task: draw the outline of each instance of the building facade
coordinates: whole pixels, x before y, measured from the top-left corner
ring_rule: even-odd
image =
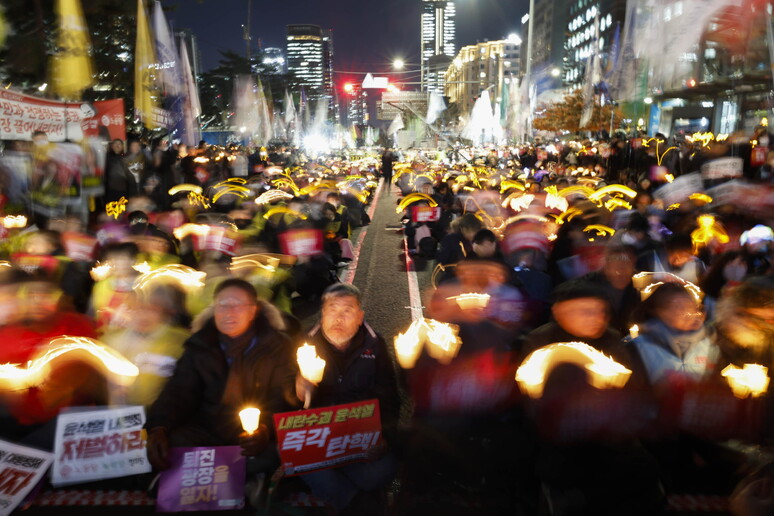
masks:
[[[300,84],[307,92],[309,98],[314,99],[327,98],[333,100],[333,41],[331,31],[315,25],[287,25],[287,45],[286,50],[288,71],[294,74]]]
[[[442,94],[444,73],[456,52],[456,28],[455,24],[456,10],[454,1],[422,0],[421,13],[421,82],[423,91],[435,91]]]
[[[563,87],[569,91],[583,86],[585,74],[586,65],[592,55],[596,54],[601,63],[600,69],[603,74],[611,62],[610,50],[614,47],[613,42],[618,31],[622,30],[626,7],[624,0],[572,0],[569,6],[565,29],[564,54],[562,71]],[[598,39],[597,40],[596,19],[599,23]]]
[[[519,40],[515,38],[503,40],[485,42],[463,47],[448,68],[445,74],[445,94],[448,98],[450,104],[456,105],[460,114],[470,114],[476,100],[484,90],[490,89],[490,97],[495,100],[496,104],[500,102],[503,95],[511,84],[515,84],[519,76],[521,61],[520,56],[522,48]]]

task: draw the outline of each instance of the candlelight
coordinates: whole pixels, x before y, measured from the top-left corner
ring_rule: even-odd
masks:
[[[135,283],[134,290],[142,290],[158,280],[170,280],[176,283],[186,291],[190,291],[198,289],[204,286],[204,280],[206,273],[181,264],[169,264],[141,275]]]
[[[430,319],[425,320],[426,331],[426,335],[428,342],[428,354],[433,358],[444,364],[448,364],[456,356],[461,344],[461,341],[458,335],[459,328],[455,325],[444,323]]]
[[[394,341],[394,346],[398,362],[401,367],[405,369],[409,369],[413,368],[421,352],[423,343],[420,334],[420,330],[422,323],[416,325],[416,320],[406,331],[395,336]]]
[[[251,408],[246,408],[240,411],[239,415],[243,429],[247,434],[252,434],[258,429],[259,425],[260,418],[261,412],[259,408],[249,407]]]
[[[632,372],[624,366],[587,344],[578,342],[552,344],[539,349],[530,354],[518,368],[515,379],[526,394],[534,399],[542,396],[545,380],[554,367],[562,363],[569,363],[578,365],[586,370],[589,383],[597,389],[614,388],[624,387]]]
[[[630,327],[629,332],[631,338],[634,339],[638,337],[639,335],[639,329],[638,325],[635,324]]]
[[[483,309],[487,307],[491,296],[489,294],[481,293],[467,293],[456,296],[448,297],[447,300],[455,300],[460,309],[464,310],[471,309]]]
[[[317,356],[316,348],[306,343],[297,349],[297,361],[302,375],[305,379],[314,384],[319,384],[322,380],[326,363],[324,360]]]
[[[749,396],[758,397],[765,393],[767,390],[770,380],[767,374],[768,369],[762,365],[754,364],[745,364],[741,369],[731,364],[722,370],[721,375],[726,378],[734,394],[738,398],[745,398]]]
[[[83,337],[62,336],[51,340],[47,346],[23,367],[19,364],[0,364],[0,387],[12,390],[21,390],[36,386],[46,381],[49,369],[49,364],[57,360],[65,354],[73,352],[77,353],[80,359],[112,374],[112,379],[122,385],[130,385],[139,374],[138,368],[119,353],[111,348],[95,340]]]
[[[112,266],[108,263],[103,264],[98,264],[93,267],[90,272],[91,277],[95,281],[100,281],[106,279],[110,274],[112,270]]]

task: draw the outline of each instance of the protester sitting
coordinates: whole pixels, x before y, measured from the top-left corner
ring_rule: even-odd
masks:
[[[292,409],[297,405],[293,389],[296,370],[295,363],[279,312],[268,304],[259,304],[255,289],[248,283],[239,279],[226,279],[215,288],[214,317],[207,320],[203,327],[185,342],[184,349],[173,374],[148,412],[148,459],[154,467],[162,470],[168,468],[167,455],[170,446],[199,446],[240,445],[248,458],[248,472],[268,472],[279,466],[276,451],[272,445],[272,414]],[[247,406],[255,406],[262,410],[261,426],[253,435],[242,433],[238,412]]]
[[[306,474],[302,477],[316,496],[326,501],[337,511],[347,509],[350,514],[375,514],[374,504],[379,502],[376,492],[390,482],[396,473],[397,462],[391,449],[395,443],[400,406],[396,376],[385,342],[364,320],[359,289],[347,284],[334,284],[323,293],[321,323],[310,332],[310,342],[316,347],[318,355],[326,361],[324,376],[319,385],[313,385],[299,374],[296,378],[296,391],[299,401],[311,396],[311,407],[322,407],[378,398],[382,423],[382,431],[387,443],[371,451],[370,460]]]
[[[114,348],[137,366],[140,374],[130,387],[116,387],[111,393],[111,404],[143,405],[147,410],[156,399],[168,378],[172,376],[176,363],[183,351],[183,344],[190,335],[187,329],[190,318],[184,313],[185,293],[175,286],[163,284],[151,288],[147,294],[141,291],[129,301],[131,315],[128,328],[107,333],[103,338],[104,343]]]
[[[609,355],[626,365],[630,362],[629,355],[620,342],[621,334],[610,326],[610,303],[604,290],[600,287],[583,280],[573,280],[557,287],[554,291],[551,312],[554,320],[527,334],[522,345],[522,356],[550,344],[569,342],[583,342]]]

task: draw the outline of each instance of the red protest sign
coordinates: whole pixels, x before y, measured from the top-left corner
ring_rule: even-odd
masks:
[[[206,234],[200,235],[194,235],[193,241],[195,251],[217,251],[229,256],[235,256],[238,248],[241,242],[241,237],[235,232],[223,227],[215,226],[209,226],[209,230]]]
[[[62,240],[66,255],[74,261],[91,261],[95,259],[95,254],[97,243],[97,239],[87,234],[74,232],[64,232],[62,235]]]
[[[750,161],[751,161],[751,166],[755,167],[763,165],[766,161],[767,149],[766,147],[756,147],[752,149]]]
[[[342,464],[365,459],[369,450],[381,442],[381,420],[378,400],[374,399],[361,402],[279,414],[273,415],[277,436],[278,449],[283,467],[287,476],[298,475],[312,471],[334,467]]]
[[[412,221],[420,223],[423,222],[434,222],[439,220],[441,215],[441,207],[419,206],[413,206],[411,211]]]
[[[323,234],[321,230],[311,229],[298,229],[285,232],[279,235],[279,241],[282,254],[297,256],[314,256],[323,253]]]

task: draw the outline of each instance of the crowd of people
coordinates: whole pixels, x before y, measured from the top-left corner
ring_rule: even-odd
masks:
[[[774,414],[767,385],[733,384],[730,372],[763,365],[764,377],[774,366],[774,249],[771,153],[757,163],[755,146],[769,145],[765,129],[756,138],[670,142],[665,136],[497,147],[374,152],[357,156],[309,156],[286,146],[251,149],[200,145],[194,150],[162,139],[146,149],[140,142],[111,141],[104,166],[103,194],[91,200],[92,212],[26,213],[23,193],[4,202],[3,265],[0,270],[0,363],[24,364],[42,353],[52,338],[64,335],[97,338],[133,362],[141,373],[130,386],[117,385],[91,365],[72,361],[55,368],[42,384],[2,390],[0,438],[45,449],[52,448],[57,413],[69,406],[140,405],[146,408],[147,456],[156,471],[167,469],[170,446],[240,445],[247,458],[251,501],[260,504],[279,465],[272,414],[378,398],[385,443],[369,451],[368,460],[302,475],[303,486],[340,514],[396,513],[657,514],[666,509],[666,493],[731,493],[738,514],[764,514],[772,493],[751,488],[767,481]],[[378,335],[363,310],[363,293],[337,278],[352,257],[352,232],[369,223],[368,209],[379,187],[397,203],[410,255],[435,267],[424,316],[401,335]],[[299,372],[295,350],[307,341],[327,363],[321,382],[311,382]],[[261,427],[253,434],[243,433],[237,412],[247,404],[262,408]],[[407,359],[396,338],[426,339],[426,347]],[[713,161],[741,158],[737,168],[713,167]],[[33,165],[45,171],[46,155],[39,151]],[[454,337],[439,344],[441,328]]]

